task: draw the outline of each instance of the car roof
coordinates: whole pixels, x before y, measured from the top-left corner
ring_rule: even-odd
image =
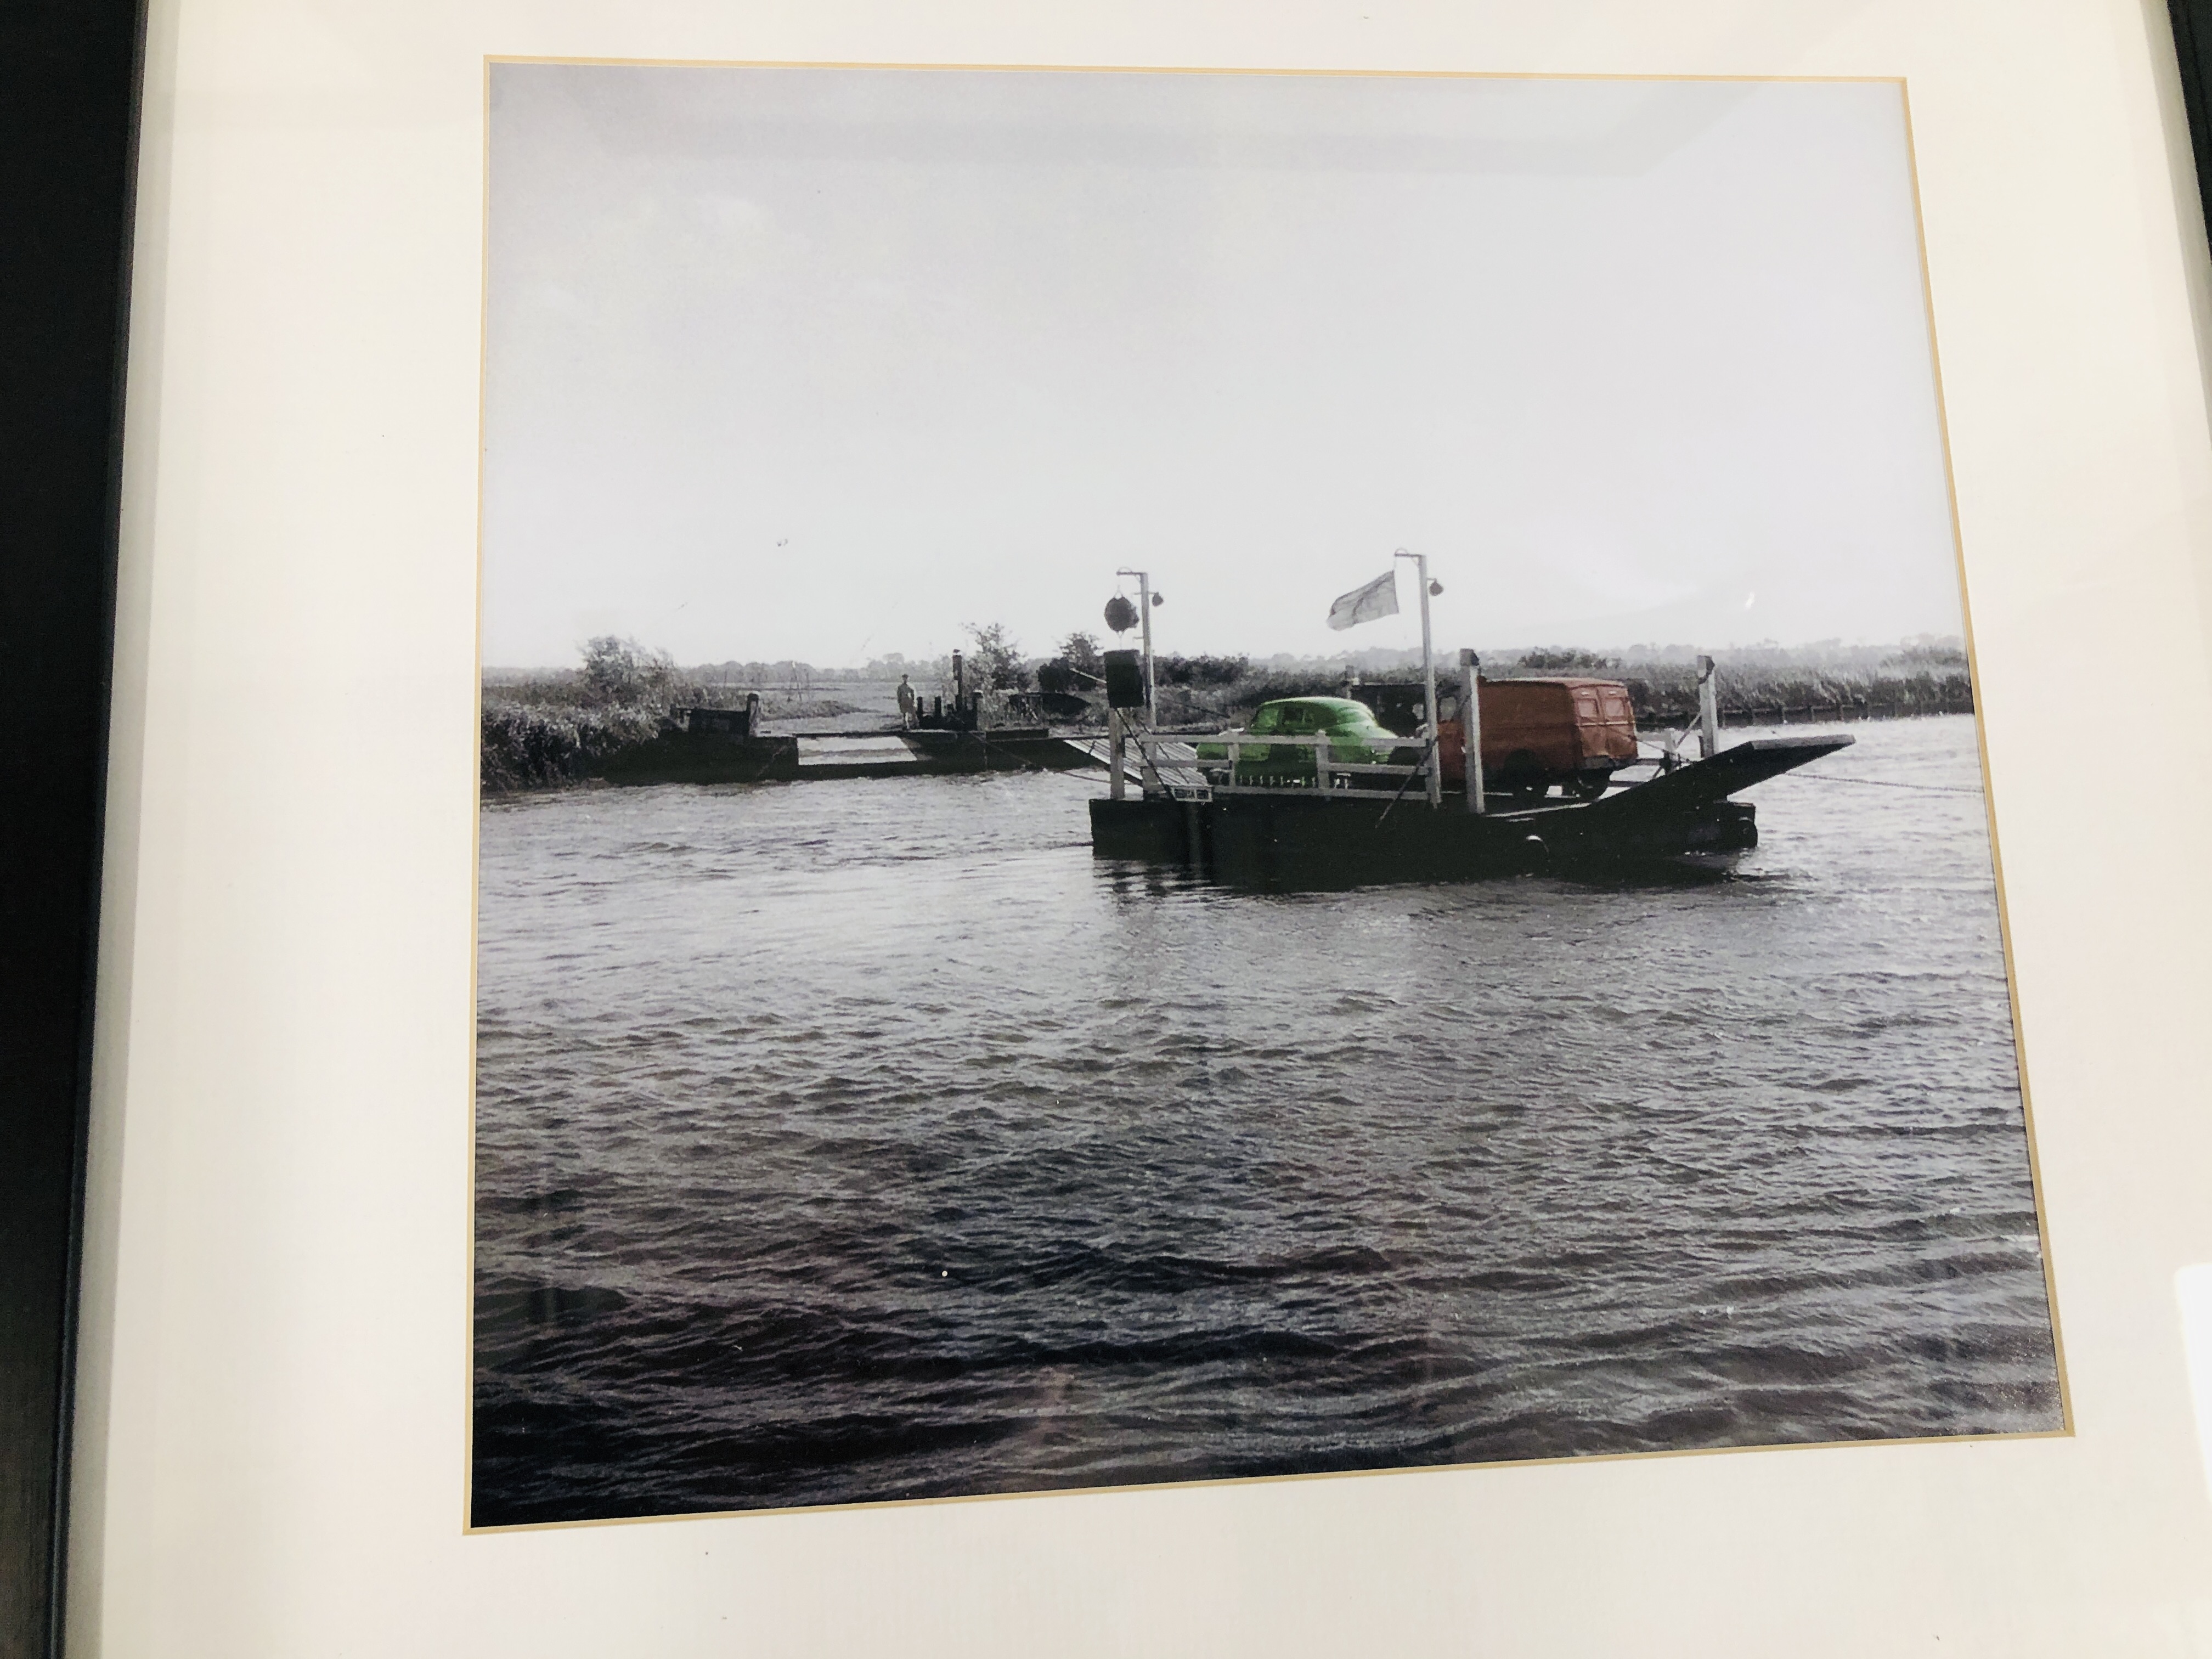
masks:
[[[1371,712],[1363,704],[1351,699],[1317,696],[1271,700],[1261,705],[1261,708],[1319,708],[1339,714],[1349,712],[1371,717]]]

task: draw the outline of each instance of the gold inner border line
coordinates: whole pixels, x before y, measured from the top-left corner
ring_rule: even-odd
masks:
[[[1984,795],[2022,1117],[2062,1426],[2041,1431],[1765,1443],[871,1499],[844,1503],[659,1513],[477,1526],[471,1521],[474,1468],[477,969],[480,951],[482,775],[479,763],[472,784],[462,1534],[467,1536],[727,1519],[766,1518],[1085,1495],[1195,1490],[1318,1480],[1468,1473],[1751,1453],[1975,1444],[2072,1438],[2076,1433],[2027,1070],[1907,80],[1902,76],[1648,73],[486,55],[483,58],[475,722],[481,756],[485,459],[489,347],[491,75],[495,65],[1631,83],[1894,86],[1898,92],[1933,391]]]
[[[1033,74],[1165,75],[1194,76],[1485,81],[1518,80],[1556,82],[1789,84],[1903,84],[1905,77],[1893,75],[1778,75],[1414,70],[1377,68],[1321,69],[1122,64],[1070,64],[1009,63],[774,59],[697,59],[493,54],[483,59],[488,67],[501,64],[688,69],[781,69]]]

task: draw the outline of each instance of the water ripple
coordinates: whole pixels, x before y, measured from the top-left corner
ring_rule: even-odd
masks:
[[[1980,801],[1778,779],[1757,793],[1765,843],[1739,879],[1716,886],[1593,890],[1547,880],[1275,896],[1226,894],[1169,872],[1091,860],[1079,780],[1020,776],[574,792],[489,805],[481,841],[475,1519],[481,1524],[1544,1455],[2051,1428],[2058,1398]],[[1944,784],[1978,781],[1971,720],[1869,725],[1830,769]]]

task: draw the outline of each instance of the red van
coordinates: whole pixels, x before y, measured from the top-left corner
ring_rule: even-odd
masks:
[[[1636,724],[1627,690],[1621,683],[1584,678],[1482,680],[1480,684],[1481,750],[1486,789],[1533,800],[1541,799],[1556,782],[1582,799],[1595,799],[1604,793],[1612,772],[1638,758]],[[1458,720],[1439,721],[1443,769],[1446,781],[1464,787],[1464,740]]]

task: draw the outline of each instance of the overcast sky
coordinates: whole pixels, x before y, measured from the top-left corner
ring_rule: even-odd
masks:
[[[1419,642],[1409,580],[1404,615],[1338,634],[1323,626],[1330,599],[1383,571],[1400,546],[1431,557],[1438,647],[1891,640],[1961,626],[1899,89],[1894,85],[520,65],[494,67],[483,613],[487,665],[568,664],[591,635],[626,634],[688,662],[796,658],[827,666],[952,649],[967,623],[1002,622],[1032,653],[1099,621],[1121,566],[1147,568],[1169,602],[1155,614],[1161,650],[1311,653]]]

